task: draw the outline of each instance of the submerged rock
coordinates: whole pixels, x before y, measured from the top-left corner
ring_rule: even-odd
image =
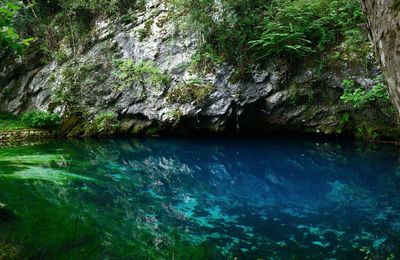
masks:
[[[7,205],[3,203],[0,202],[0,221],[7,221],[13,219],[14,215],[13,213],[6,208]]]
[[[330,243],[328,243],[330,242],[324,243],[320,241],[313,241],[312,244],[319,246],[324,248],[330,246]]]

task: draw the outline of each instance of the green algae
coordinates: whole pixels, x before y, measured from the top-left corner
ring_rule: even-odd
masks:
[[[95,179],[88,177],[63,171],[64,170],[49,169],[38,167],[28,166],[23,170],[19,171],[9,174],[0,175],[0,177],[6,178],[27,179],[43,180],[48,181],[59,183],[63,183],[72,180],[79,180],[94,181]]]
[[[12,149],[5,149],[0,152],[0,178],[4,178],[27,179],[49,181],[57,183],[64,183],[70,180],[80,180],[93,181],[96,179],[93,178],[70,172],[62,168],[63,165],[66,165],[71,162],[62,156],[62,150],[60,150],[55,154],[29,154],[30,148],[14,148]],[[62,169],[54,169],[50,167],[55,165]],[[19,153],[22,150],[28,151],[28,154]]]

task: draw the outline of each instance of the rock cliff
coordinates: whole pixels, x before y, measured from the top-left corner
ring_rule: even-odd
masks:
[[[400,75],[399,71],[400,59],[399,53],[400,51],[400,40],[398,36],[400,32],[399,28],[400,22],[399,9],[400,11],[400,1],[396,0],[358,0],[366,17],[369,36],[374,45],[377,58],[387,81],[388,88],[398,115],[400,115],[400,93],[399,89]]]
[[[209,65],[200,69],[194,64],[193,57],[199,47],[198,35],[188,27],[178,30],[167,3],[160,1],[149,1],[143,10],[138,10],[126,16],[111,20],[106,18],[98,19],[94,28],[74,48],[62,43],[56,59],[44,65],[35,51],[31,50],[25,59],[18,58],[2,69],[1,74],[0,110],[20,113],[35,109],[61,113],[65,117],[62,128],[64,135],[72,136],[122,134],[144,134],[171,133],[192,134],[212,132],[247,133],[266,133],[272,131],[290,131],[355,135],[366,138],[396,139],[399,133],[395,114],[388,105],[374,101],[362,108],[356,108],[350,103],[345,104],[340,98],[343,93],[343,79],[353,79],[356,85],[369,89],[376,85],[380,69],[371,54],[360,56],[356,53],[349,53],[340,43],[322,56],[305,57],[304,62],[293,64],[281,59],[272,59],[265,64],[255,64],[251,66],[249,75],[241,76],[236,73],[236,68],[226,63]]]

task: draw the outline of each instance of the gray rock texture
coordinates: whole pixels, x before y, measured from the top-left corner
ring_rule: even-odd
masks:
[[[212,65],[209,69],[197,70],[191,58],[200,45],[196,33],[189,30],[178,31],[170,16],[169,6],[162,2],[154,1],[147,4],[146,9],[132,14],[133,22],[125,24],[119,20],[99,20],[94,28],[76,49],[76,53],[66,44],[60,49],[70,58],[66,61],[54,60],[43,66],[38,64],[34,55],[4,68],[2,72],[0,99],[0,109],[16,113],[22,113],[34,109],[60,113],[65,117],[62,129],[65,135],[74,136],[105,134],[144,134],[171,133],[190,134],[214,132],[247,133],[266,133],[272,131],[294,131],[320,133],[344,133],[373,137],[377,135],[392,139],[397,137],[398,130],[394,114],[373,103],[361,111],[356,109],[350,104],[345,104],[339,99],[343,92],[342,83],[344,79],[353,79],[368,89],[378,82],[373,79],[381,73],[372,56],[362,58],[367,62],[362,64],[346,58],[311,57],[301,64],[289,64],[279,59],[272,59],[266,64],[257,64],[250,66],[251,75],[245,78],[239,78],[234,67],[225,63]],[[130,69],[135,70],[139,64],[148,64],[147,69],[127,73],[135,79],[127,81],[120,66],[116,65],[118,60],[131,61]],[[323,68],[317,60],[324,60]],[[159,80],[161,76],[167,81]]]
[[[358,0],[366,17],[368,34],[375,47],[375,51],[377,58],[381,65],[388,87],[392,101],[396,109],[398,115],[400,115],[400,52],[400,17],[399,13],[400,9],[400,0]]]

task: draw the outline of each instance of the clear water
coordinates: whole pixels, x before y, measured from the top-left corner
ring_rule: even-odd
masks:
[[[0,149],[0,201],[6,204],[15,217],[0,216],[0,258],[31,259],[236,259],[335,259],[384,259],[400,257],[400,187],[399,146],[362,144],[335,141],[274,138],[276,139],[225,140],[134,139],[82,140],[52,140],[41,144]]]

